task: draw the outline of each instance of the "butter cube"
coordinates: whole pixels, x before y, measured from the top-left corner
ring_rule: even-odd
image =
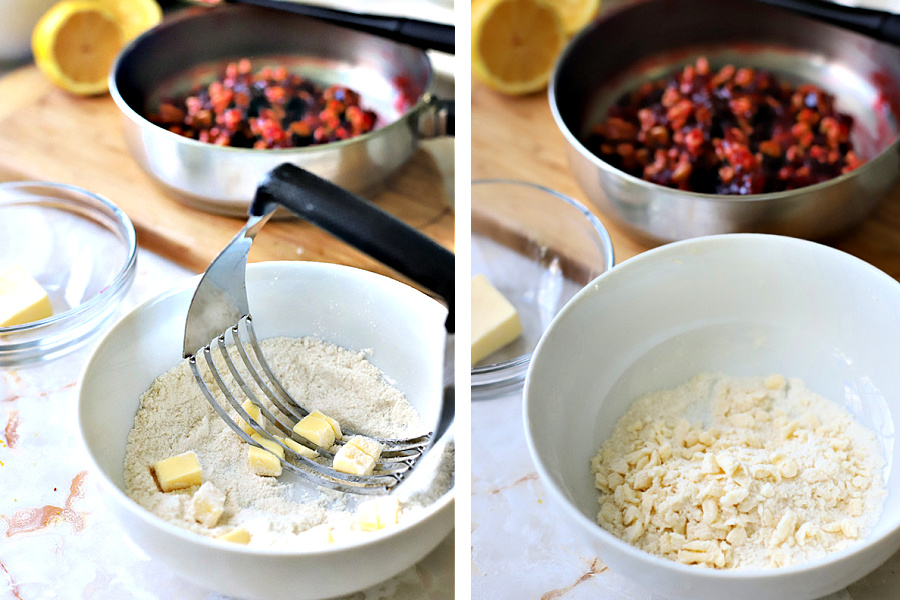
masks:
[[[276,477],[282,474],[282,464],[278,457],[270,452],[261,448],[254,446],[248,446],[248,462],[251,472],[260,476],[269,476]]]
[[[342,432],[338,421],[324,414],[317,410],[311,412],[309,416],[325,420],[332,428],[334,432],[336,441],[343,439]]]
[[[360,503],[357,512],[357,524],[362,531],[375,531],[399,523],[400,503],[396,498],[388,496],[370,500]]]
[[[471,315],[472,330],[471,347],[471,364],[475,365],[484,358],[515,340],[522,332],[522,325],[515,307],[494,287],[484,275],[480,274],[472,278],[471,293],[472,298]]]
[[[318,452],[299,443],[288,437],[286,437],[281,440],[285,445],[301,456],[311,459],[313,459],[319,456]]]
[[[368,475],[372,474],[377,461],[381,457],[382,445],[373,439],[362,436],[353,436],[335,453],[333,464],[334,469],[345,473],[357,475]]]
[[[335,454],[332,465],[335,470],[354,475],[370,475],[373,473],[376,460],[355,446],[348,444],[344,444]]]
[[[241,406],[256,423],[261,427],[263,426],[263,422],[260,408],[249,399],[248,399],[243,402]],[[238,423],[243,431],[248,435],[251,436],[256,433],[252,426],[241,417],[238,417]]]
[[[217,536],[216,539],[243,544],[248,544],[251,538],[249,533],[244,527],[237,527]]]
[[[193,495],[191,499],[191,510],[194,520],[208,528],[215,527],[224,510],[225,498],[225,493],[217,488],[212,482],[206,481],[200,487]]]
[[[193,451],[188,452],[156,462],[153,466],[153,471],[160,488],[163,493],[202,484],[202,470],[197,457]]]
[[[374,439],[359,435],[357,435],[350,438],[345,445],[350,445],[355,446],[368,455],[377,461],[381,456],[383,449],[383,445]]]
[[[335,543],[335,539],[333,533],[333,528],[327,524],[320,524],[302,532],[298,536],[302,542],[312,548]]]
[[[10,327],[40,320],[52,316],[53,312],[49,298],[45,290],[18,264],[4,269],[0,270],[0,327]]]
[[[284,459],[284,448],[279,444],[275,440],[263,437],[260,433],[255,433],[250,437],[252,439],[261,445],[266,449],[278,456],[280,459]]]
[[[298,422],[293,428],[293,432],[312,442],[322,448],[328,449],[335,443],[335,432],[332,426],[329,422],[322,418],[317,417],[310,414]]]

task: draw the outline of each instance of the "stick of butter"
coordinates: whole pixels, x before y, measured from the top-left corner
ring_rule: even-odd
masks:
[[[4,269],[0,269],[0,327],[10,327],[40,320],[52,316],[53,312],[49,298],[45,290],[18,264]]]
[[[497,290],[482,273],[472,278],[471,293],[472,297],[471,316],[472,329],[471,352],[471,364],[475,365],[485,357],[514,341],[522,332],[522,325],[515,307]]]
[[[156,462],[153,466],[153,471],[160,488],[164,492],[188,488],[192,486],[202,484],[202,470],[197,457],[193,450],[183,454],[175,456]]]

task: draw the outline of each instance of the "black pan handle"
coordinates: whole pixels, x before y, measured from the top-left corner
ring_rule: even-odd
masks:
[[[816,20],[839,26],[866,35],[875,39],[896,45],[900,45],[900,15],[875,10],[846,6],[815,0],[756,0],[763,3],[793,11]]]
[[[340,187],[290,163],[284,163],[267,173],[258,186],[255,197],[249,208],[250,216],[260,216],[273,210],[276,204],[286,207],[294,213],[404,275],[441,297],[447,303],[449,311],[445,325],[448,332],[454,333],[455,255],[427,236],[373,204]]]
[[[377,35],[422,49],[430,49],[455,54],[455,27],[449,25],[399,17],[355,13],[317,6],[307,5],[287,0],[227,0],[234,3],[248,4],[281,10],[315,18],[357,30]]]

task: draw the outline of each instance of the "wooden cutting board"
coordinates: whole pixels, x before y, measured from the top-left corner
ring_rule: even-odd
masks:
[[[75,185],[102,195],[122,208],[134,223],[140,245],[200,273],[244,224],[244,219],[216,216],[188,207],[157,186],[131,157],[121,131],[119,111],[111,97],[79,98],[53,87],[34,66],[27,66],[0,78],[0,181],[43,180]],[[422,149],[370,199],[377,205],[453,250],[455,221],[452,194],[452,164],[453,140],[435,140],[430,150]],[[346,264],[397,277],[391,270],[315,226],[295,220],[269,222],[253,243],[250,261],[301,259]]]
[[[540,184],[576,199],[590,207],[590,202],[571,174],[566,156],[566,141],[554,121],[546,92],[520,97],[504,96],[473,80],[472,87],[472,178],[512,178]],[[830,244],[869,262],[900,280],[900,186],[870,217],[852,232]],[[649,248],[636,241],[594,209],[608,230],[612,238],[617,264]]]

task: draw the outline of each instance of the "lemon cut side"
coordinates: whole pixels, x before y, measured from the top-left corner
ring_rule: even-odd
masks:
[[[32,49],[36,65],[51,82],[65,90],[80,95],[104,94],[108,89],[108,76],[114,61],[126,43],[161,20],[161,10],[153,0],[63,0],[50,8],[37,23],[32,34]]]
[[[473,74],[480,80],[496,90],[509,94],[525,94],[538,91],[547,85],[557,57],[566,43],[567,38],[562,20],[557,10],[545,0],[484,0],[472,6],[472,56]]]

